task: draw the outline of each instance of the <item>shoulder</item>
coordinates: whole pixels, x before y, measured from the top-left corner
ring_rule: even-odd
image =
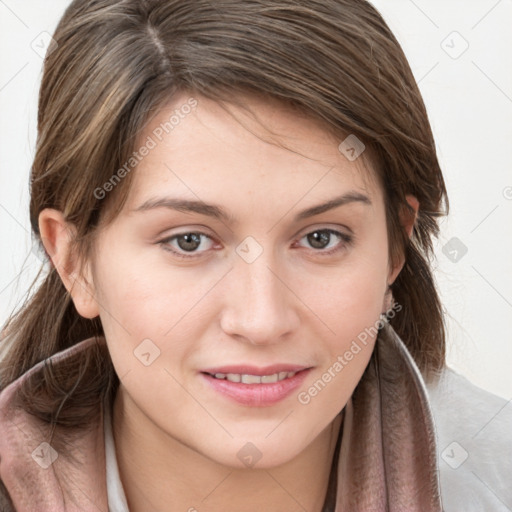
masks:
[[[66,364],[76,356],[80,356],[98,341],[94,338],[88,338],[38,363],[0,391],[0,512],[12,512],[17,509],[28,510],[37,502],[39,511],[61,510],[65,499],[86,506],[86,497],[78,495],[70,479],[90,484],[91,494],[100,499],[103,491],[104,459],[102,411],[91,417],[89,424],[80,430],[69,430],[65,425],[56,427],[32,411],[28,411],[19,402],[19,396],[25,383],[29,384],[29,397],[36,392],[35,403],[45,402],[44,411],[60,407],[61,401],[53,403],[40,391],[54,388],[56,383],[44,382],[47,377],[43,371],[47,363],[51,362],[53,369],[65,374],[69,368]],[[39,405],[37,411],[43,410]],[[53,468],[50,473],[49,466]]]
[[[99,344],[105,344],[104,337],[90,337],[56,353],[34,365],[17,378],[0,389],[0,428],[5,428],[6,421],[8,427],[12,424],[12,420],[9,416],[13,410],[20,409],[20,405],[17,399],[20,393],[28,386],[30,387],[30,393],[33,393],[35,398],[41,399],[47,391],[56,385],[56,376],[55,370],[59,370],[60,374],[68,375],[70,366],[82,358],[87,354],[91,353],[91,349]],[[55,382],[48,382],[53,379]],[[71,379],[75,375],[70,375]],[[49,367],[52,371],[48,372]],[[5,422],[1,422],[2,418]]]
[[[446,512],[463,510],[467,512],[485,511],[489,512],[508,511],[512,510],[512,490],[510,484],[510,476],[512,472],[512,402],[489,392],[473,384],[465,377],[447,367],[437,378],[426,384],[434,419],[438,449],[438,462],[443,505]]]

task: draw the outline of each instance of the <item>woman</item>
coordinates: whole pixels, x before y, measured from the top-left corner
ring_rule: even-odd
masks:
[[[47,55],[39,99],[38,144],[31,177],[31,224],[52,265],[39,290],[4,327],[0,401],[2,510],[125,510],[413,511],[468,510],[439,476],[439,431],[432,406],[454,378],[445,367],[445,334],[441,307],[429,263],[438,218],[448,210],[446,191],[424,105],[403,51],[377,11],[365,1],[206,1],[74,0],[54,32],[55,46]],[[451,446],[454,461],[462,458],[459,448]]]

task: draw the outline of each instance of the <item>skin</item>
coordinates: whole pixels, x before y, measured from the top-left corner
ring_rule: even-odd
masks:
[[[74,230],[55,209],[41,211],[39,223],[45,246],[82,317],[100,317],[111,356],[121,383],[114,405],[114,435],[121,478],[131,511],[166,510],[224,511],[229,510],[260,511],[320,511],[326,493],[328,477],[344,408],[369,361],[376,340],[372,339],[306,406],[296,397],[318,380],[366,327],[373,326],[386,306],[386,290],[404,264],[390,269],[383,194],[375,180],[362,166],[362,157],[352,162],[337,150],[340,142],[317,122],[277,103],[251,96],[244,99],[266,127],[232,106],[238,121],[213,102],[197,95],[198,105],[137,165],[129,198],[118,218],[99,232],[94,259],[80,266],[68,247]],[[300,389],[273,406],[247,407],[224,397],[206,385],[198,372],[208,367],[241,363],[263,366],[275,363],[292,363],[313,367]],[[196,199],[221,206],[238,221],[230,223],[201,214],[158,208],[142,212],[132,211],[150,198],[163,196]],[[297,222],[295,214],[350,190],[366,195],[372,203],[352,202]],[[176,96],[146,127],[137,147],[190,96]],[[143,339],[151,339],[161,354],[147,367],[133,353]],[[250,264],[237,254],[235,249],[250,235],[264,251]],[[350,244],[332,234],[321,248],[309,234],[329,228],[354,236]],[[247,467],[236,453],[250,441],[262,456],[254,467]],[[184,239],[163,240],[179,233],[204,232],[200,246],[187,253]],[[402,226],[410,234],[416,217],[402,214]],[[166,246],[184,254],[197,256],[184,260],[165,250]],[[408,201],[416,211],[419,203],[410,195]],[[321,254],[335,248],[340,250],[330,255]]]

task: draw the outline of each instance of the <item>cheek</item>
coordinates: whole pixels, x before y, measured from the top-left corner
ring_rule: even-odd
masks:
[[[170,329],[186,312],[190,302],[205,292],[200,280],[191,279],[190,273],[178,270],[170,272],[168,266],[156,265],[134,252],[130,255],[129,250],[122,251],[123,257],[117,258],[118,254],[106,252],[97,273],[99,288],[98,299],[104,311],[106,324],[117,330],[121,329],[130,333],[131,337],[136,338],[141,336],[146,337],[161,335]]]
[[[344,407],[360,380],[372,354],[378,332],[378,322],[381,312],[383,287],[376,286],[374,281],[367,276],[367,280],[357,279],[356,274],[348,278],[339,280],[341,288],[332,291],[331,299],[318,305],[319,316],[329,328],[322,340],[321,363],[306,381],[297,399],[303,405],[313,414],[314,410],[324,415],[328,412],[333,416]]]
[[[353,336],[379,318],[387,283],[387,259],[380,254],[366,255],[359,253],[338,266],[332,268],[321,276],[311,277],[303,277],[301,289],[305,300],[316,315],[324,321],[330,329],[331,333],[340,343],[348,337]]]
[[[385,241],[380,243],[381,250],[368,249],[357,251],[342,264],[332,268],[327,276],[320,280],[303,279],[304,300],[327,328],[321,330],[324,334],[321,338],[324,357],[321,366],[308,382],[308,386],[306,400],[325,387],[329,389],[317,402],[330,403],[335,408],[344,404],[361,378],[371,356],[378,331],[380,315],[387,284],[387,247]]]
[[[326,368],[332,367],[336,361],[340,361],[344,368],[337,367],[333,369],[338,373],[342,370],[346,378],[350,375],[359,377],[367,363],[372,351],[377,333],[378,321],[380,317],[385,286],[380,285],[376,275],[364,274],[358,274],[354,273],[338,281],[339,288],[332,289],[328,300],[323,299],[322,312],[325,322],[330,328],[329,334],[324,338],[325,350],[329,357],[325,364]]]
[[[101,260],[94,280],[101,285],[97,287],[97,298],[100,305],[100,316],[114,365],[119,376],[133,370],[141,370],[141,361],[137,359],[137,355],[144,347],[148,348],[152,359],[156,353],[160,355],[151,366],[155,368],[169,362],[168,350],[172,347],[173,360],[179,361],[186,360],[193,348],[190,339],[200,338],[200,331],[206,320],[208,300],[202,300],[218,279],[215,275],[204,279],[194,279],[190,272],[180,268],[171,273],[168,267],[159,267],[133,257],[123,259],[117,258],[115,253],[111,252]]]

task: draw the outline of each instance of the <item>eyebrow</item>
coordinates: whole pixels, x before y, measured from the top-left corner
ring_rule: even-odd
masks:
[[[232,224],[236,223],[236,219],[221,207],[217,205],[206,203],[202,201],[168,197],[157,197],[149,199],[137,208],[130,210],[134,212],[144,212],[159,208],[165,208],[179,211],[196,213],[215,218]],[[355,191],[351,191],[342,195],[335,197],[324,203],[313,206],[301,211],[295,216],[294,220],[299,221],[325,212],[344,205],[357,202],[370,206],[372,204],[370,199],[365,195]]]

